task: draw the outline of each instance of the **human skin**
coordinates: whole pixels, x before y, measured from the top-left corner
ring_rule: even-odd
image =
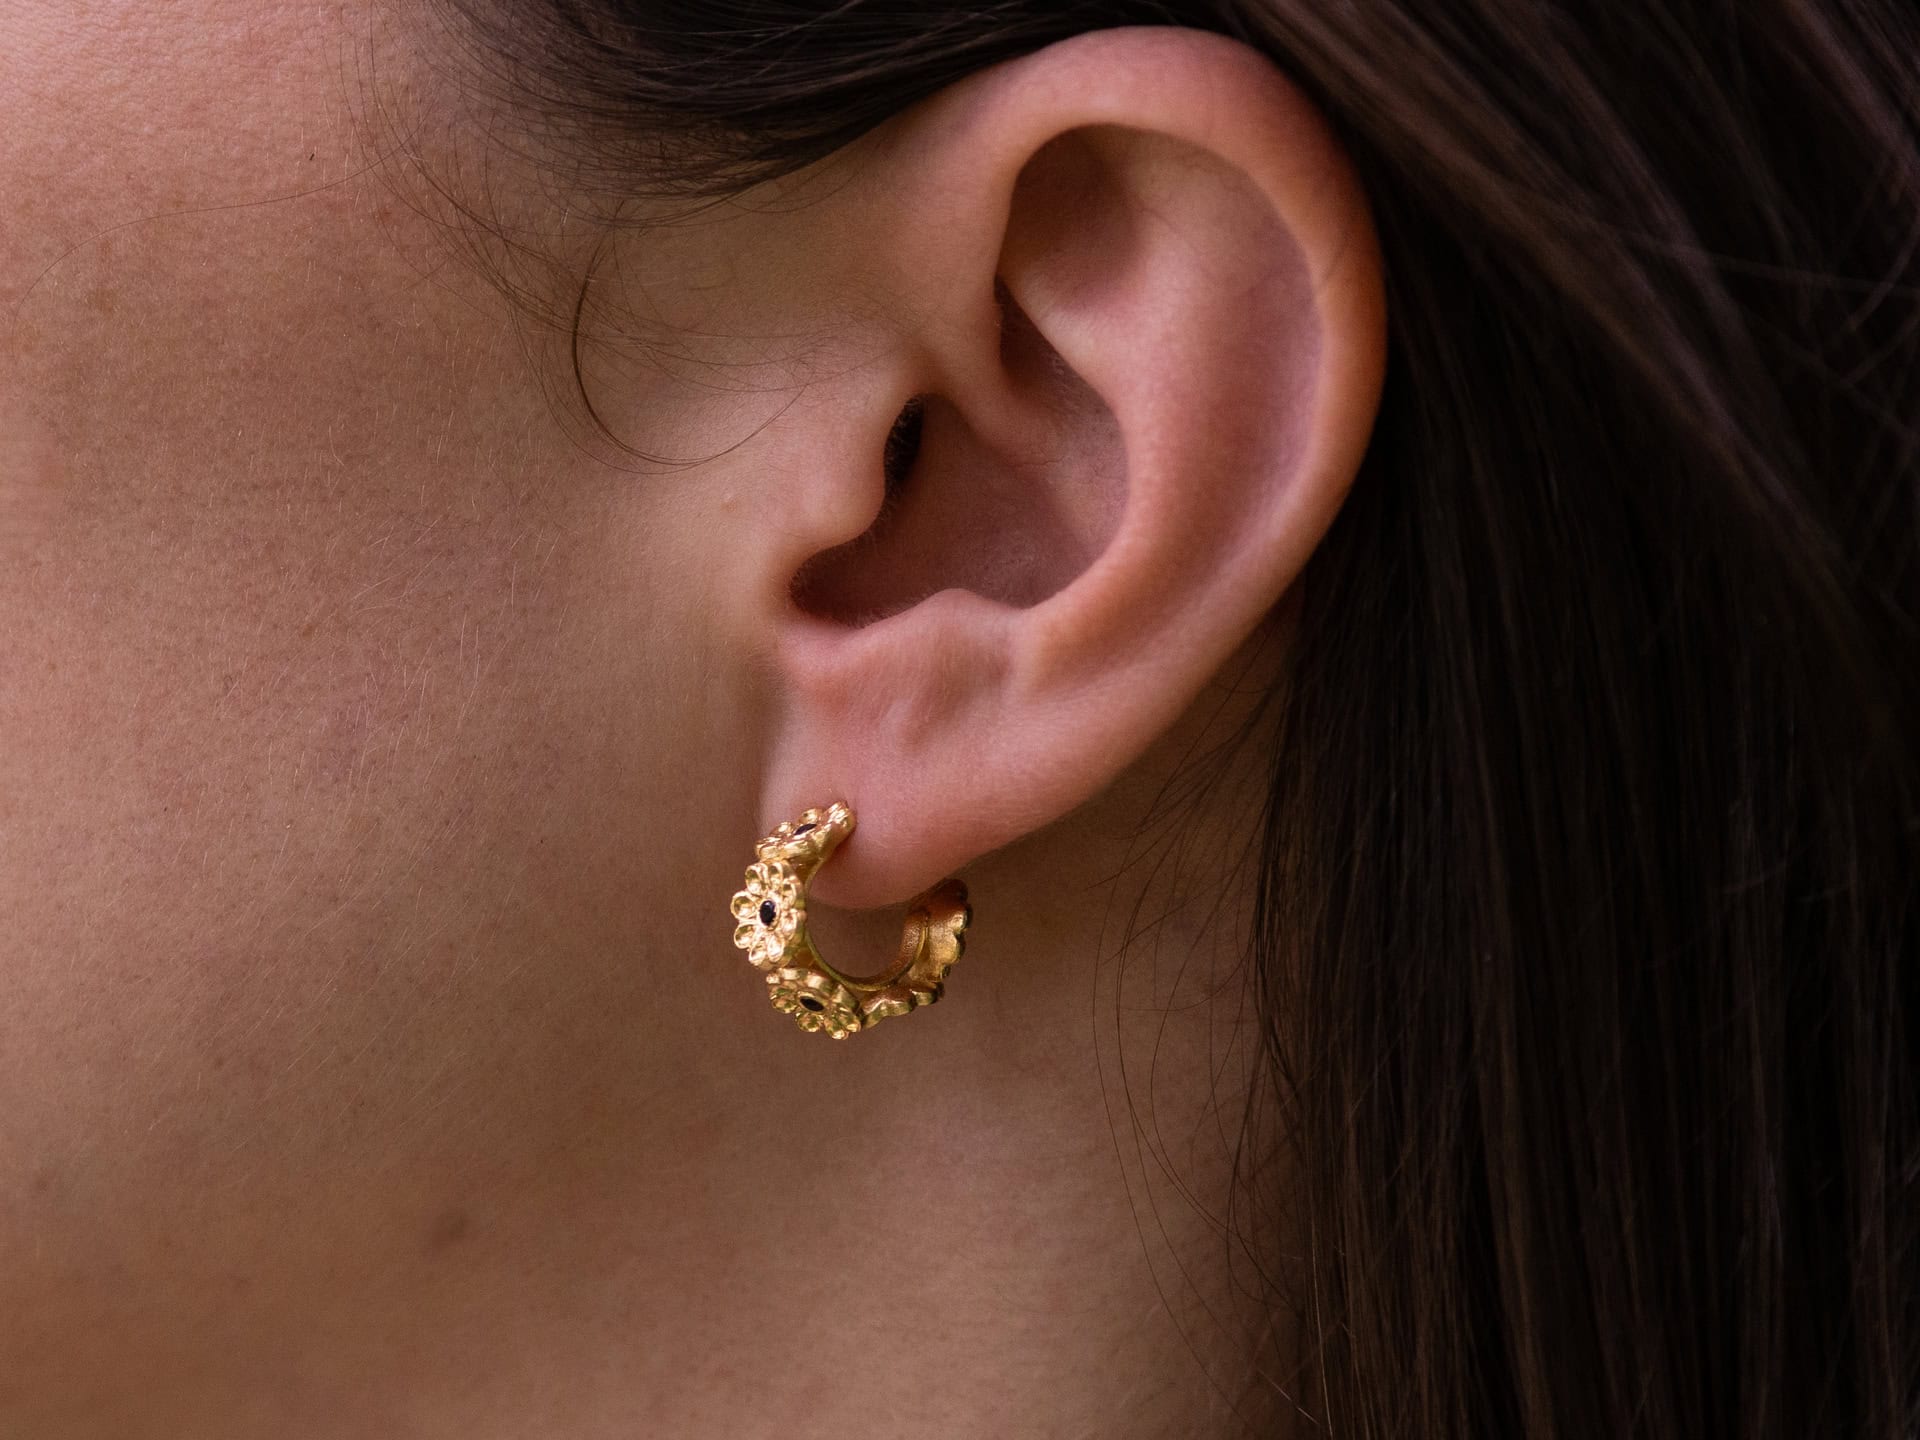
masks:
[[[935,326],[877,272],[828,255],[833,204],[622,234],[622,269],[644,277],[652,345],[595,351],[598,408],[633,449],[701,463],[650,465],[596,439],[569,401],[563,350],[473,257],[473,226],[436,202],[430,178],[473,173],[429,31],[375,7],[27,2],[10,7],[0,89],[0,661],[0,1435],[939,1436],[1229,1434],[1260,1309],[1237,1300],[1207,1208],[1222,1209],[1253,1036],[1239,1007],[1199,1002],[1237,984],[1258,768],[1233,768],[1170,813],[1154,804],[1190,755],[1234,733],[1276,671],[1282,629],[1193,606],[1207,661],[1099,743],[1021,716],[1042,770],[1079,779],[951,848],[915,832],[910,774],[803,773],[835,721],[785,700],[769,616],[793,568],[763,543],[863,494],[817,496],[794,477],[834,473],[814,431],[866,406],[862,377],[902,342],[856,320]],[[819,930],[851,969],[877,968],[927,867],[965,875],[978,921],[942,1005],[839,1043],[796,1032],[730,943],[728,904],[758,833],[826,790],[876,798]],[[498,161],[487,204],[539,228],[556,274],[582,263],[598,232],[565,225],[551,176]],[[1336,474],[1296,538],[1303,555],[1339,498]],[[1278,599],[1297,554],[1242,587]],[[1099,501],[1067,516],[1082,537],[1113,520]]]

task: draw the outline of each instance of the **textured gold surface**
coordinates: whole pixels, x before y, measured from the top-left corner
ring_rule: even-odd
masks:
[[[810,809],[759,841],[742,889],[731,898],[735,943],[764,975],[774,1007],[792,1016],[801,1029],[842,1038],[891,1016],[903,1014],[941,999],[946,974],[964,951],[964,932],[972,918],[965,887],[957,878],[943,881],[911,900],[899,951],[892,965],[875,976],[860,978],[840,972],[821,957],[807,933],[807,889],[816,872],[855,828],[855,815],[845,803]]]

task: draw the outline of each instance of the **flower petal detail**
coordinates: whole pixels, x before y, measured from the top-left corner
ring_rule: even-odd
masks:
[[[825,1031],[840,1039],[862,1028],[863,1020],[854,996],[840,983],[812,969],[788,966],[769,974],[770,999],[776,1008],[790,1015],[801,1029],[811,1032]]]

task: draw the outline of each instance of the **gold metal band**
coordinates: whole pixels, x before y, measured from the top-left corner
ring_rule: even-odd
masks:
[[[791,1015],[803,1030],[829,1033],[836,1039],[941,999],[947,970],[961,957],[971,914],[965,885],[948,878],[911,900],[898,954],[888,968],[866,979],[846,974],[823,959],[807,933],[807,889],[818,870],[855,828],[855,814],[844,802],[833,802],[785,823],[755,845],[756,861],[747,869],[744,888],[733,896],[730,908],[737,923],[733,941],[764,974],[774,1007]]]

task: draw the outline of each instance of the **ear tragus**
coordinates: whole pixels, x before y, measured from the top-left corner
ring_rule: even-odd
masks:
[[[943,589],[958,588],[1018,609],[1038,604],[1068,584],[1109,542],[1124,500],[1125,468],[1117,426],[1102,400],[1059,356],[1003,287],[995,287],[1002,311],[998,360],[1004,374],[990,389],[998,404],[967,409],[938,391],[917,394],[901,409],[880,458],[885,472],[885,499],[866,533],[810,558],[794,579],[793,602],[806,613],[853,628],[901,612]]]

